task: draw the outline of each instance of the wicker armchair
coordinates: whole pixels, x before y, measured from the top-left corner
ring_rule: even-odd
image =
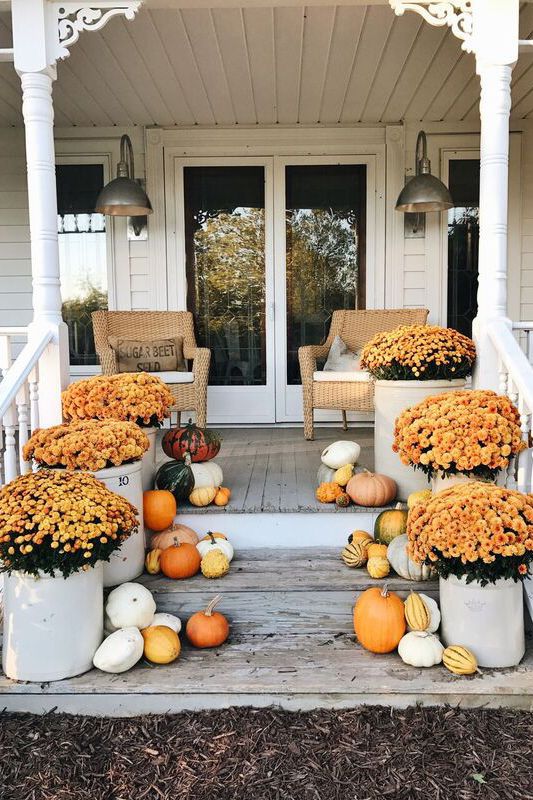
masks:
[[[95,345],[104,374],[114,374],[118,371],[115,353],[109,344],[109,336],[131,337],[133,339],[146,340],[182,336],[185,359],[192,360],[192,381],[183,383],[168,383],[169,388],[175,399],[174,410],[178,411],[178,425],[180,420],[180,412],[192,410],[196,412],[197,425],[205,428],[207,413],[207,391],[210,360],[211,354],[209,349],[197,347],[195,338],[192,313],[183,311],[97,311],[92,313],[92,317]]]
[[[326,358],[335,336],[339,335],[351,350],[358,351],[378,332],[391,329],[404,324],[423,324],[427,321],[428,309],[393,309],[391,310],[340,310],[333,312],[330,329],[326,341],[320,345],[303,346],[299,348],[299,357],[303,395],[304,419],[304,437],[309,440],[314,439],[314,424],[313,417],[314,409],[339,409],[342,413],[344,430],[347,430],[346,411],[373,412],[373,385],[371,381],[345,381],[337,380],[318,381],[314,379],[317,358]],[[335,373],[328,373],[332,378]]]

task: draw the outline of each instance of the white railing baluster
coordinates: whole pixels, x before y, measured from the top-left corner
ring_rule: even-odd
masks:
[[[37,363],[31,371],[28,378],[30,408],[30,429],[32,433],[39,427],[39,397],[38,374],[38,365]]]
[[[29,395],[28,384],[24,383],[17,393],[15,403],[16,403],[18,427],[18,450],[19,474],[26,474],[30,469],[30,465],[24,461],[23,454],[23,449],[29,438]]]
[[[517,487],[520,492],[529,492],[531,489],[531,473],[532,463],[531,459],[532,453],[529,446],[530,442],[531,428],[531,415],[525,406],[521,397],[518,405],[520,413],[520,424],[523,440],[528,443],[528,448],[518,455],[517,475]]]
[[[15,404],[13,401],[3,417],[3,423],[5,435],[4,466],[5,478],[5,482],[8,483],[18,475],[18,465],[16,435],[16,409]]]

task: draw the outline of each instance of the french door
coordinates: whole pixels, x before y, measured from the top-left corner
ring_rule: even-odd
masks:
[[[376,191],[375,156],[303,157],[183,158],[173,154],[166,164],[166,192],[169,307],[193,311],[199,343],[212,349],[209,389],[209,419],[215,424],[294,422],[303,419],[298,359],[299,345],[320,342],[327,333],[333,309],[372,306],[375,277],[374,235]],[[318,418],[335,420],[337,416],[319,413]]]

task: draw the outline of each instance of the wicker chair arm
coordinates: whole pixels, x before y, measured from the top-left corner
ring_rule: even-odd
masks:
[[[115,350],[108,345],[98,350],[98,355],[102,370],[102,374],[107,375],[112,375],[118,373],[118,365]]]
[[[195,383],[199,382],[207,386],[210,363],[211,355],[210,349],[206,348],[197,347],[195,348],[184,348],[184,354],[187,359],[193,359],[192,370],[194,374]]]
[[[300,347],[298,351],[301,375],[302,383],[312,382],[314,372],[317,368],[316,360],[318,358],[327,356],[329,349],[327,345],[309,345]]]

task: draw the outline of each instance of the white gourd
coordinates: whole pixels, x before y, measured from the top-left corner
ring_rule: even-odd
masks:
[[[182,626],[180,618],[172,614],[161,612],[155,614],[151,623],[148,627],[161,626],[169,627],[178,634],[180,633]]]
[[[144,641],[140,631],[135,627],[126,627],[109,634],[96,651],[93,657],[93,663],[96,668],[105,672],[118,674],[127,671],[137,663],[143,655]]]
[[[435,633],[440,625],[441,619],[441,614],[437,602],[431,597],[422,593],[418,593],[424,602],[428,610],[430,617],[430,621],[426,632]],[[409,630],[412,629],[408,626]]]
[[[317,472],[317,484],[319,487],[321,483],[328,483],[332,482],[335,474],[336,470],[329,467],[324,464],[321,464]]]
[[[340,440],[332,443],[323,450],[321,457],[322,463],[335,470],[347,464],[355,465],[360,455],[361,448],[355,441],[344,441]]]
[[[417,667],[429,667],[441,663],[444,648],[438,637],[431,633],[420,631],[411,631],[403,636],[398,645],[398,652],[404,663]]]
[[[195,489],[207,487],[218,487],[223,485],[223,472],[219,465],[213,461],[208,461],[210,462],[192,463],[191,462],[190,467],[193,473],[194,479],[194,487]]]
[[[127,582],[110,591],[105,608],[105,629],[112,631],[124,628],[135,627],[141,629],[151,625],[156,609],[156,604],[150,591],[139,583]]]
[[[232,545],[228,540],[215,537],[214,540],[201,540],[196,546],[202,558],[210,551],[214,549],[222,551],[230,563],[234,556],[234,549]]]
[[[426,581],[434,577],[434,570],[428,565],[415,563],[408,555],[407,551],[408,539],[407,534],[403,534],[394,538],[388,546],[387,554],[387,558],[395,572],[400,576],[407,580]]]

